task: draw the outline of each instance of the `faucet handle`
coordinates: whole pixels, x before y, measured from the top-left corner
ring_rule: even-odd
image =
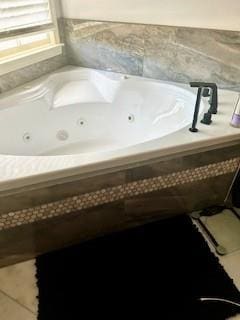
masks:
[[[211,117],[212,119],[212,113],[209,112],[209,111],[205,113],[204,112],[204,116],[202,120],[201,119],[201,123],[208,125],[210,125],[212,122]]]
[[[203,97],[210,97],[211,96],[210,91],[210,89],[208,88],[204,88],[202,94]]]

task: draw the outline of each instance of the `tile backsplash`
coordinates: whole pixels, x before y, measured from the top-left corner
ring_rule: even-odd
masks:
[[[193,80],[210,81],[218,83],[221,86],[238,87],[240,80],[240,32],[234,31],[213,30],[181,27],[162,26],[135,24],[92,21],[86,21],[74,19],[66,19],[62,19],[67,54],[69,63],[80,66],[119,72],[159,79],[186,83]]]
[[[50,72],[54,71],[68,64],[135,75],[164,80],[187,83],[194,80],[216,82],[219,86],[240,90],[240,32],[181,27],[149,25],[128,23],[93,21],[59,18],[61,40],[65,42],[64,54],[5,75],[0,77],[0,92],[5,92],[16,87]]]
[[[36,79],[50,72],[52,72],[66,65],[66,59],[67,58],[62,55],[60,55],[55,57],[29,66],[16,71],[11,72],[6,74],[7,75],[0,76],[0,93],[3,93],[10,90],[15,88],[28,82]]]

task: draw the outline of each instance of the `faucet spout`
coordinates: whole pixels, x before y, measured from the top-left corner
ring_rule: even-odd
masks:
[[[198,132],[198,129],[196,128],[198,117],[200,107],[202,92],[202,87],[198,87],[197,99],[196,101],[194,113],[193,119],[192,126],[189,130],[192,132]]]

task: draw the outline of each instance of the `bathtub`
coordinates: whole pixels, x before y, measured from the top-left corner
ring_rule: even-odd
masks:
[[[131,76],[82,68],[67,67],[59,72],[45,77],[4,95],[0,96],[0,191],[46,182],[50,183],[59,179],[67,178],[77,175],[93,175],[103,170],[107,171],[126,166],[133,166],[137,163],[151,161],[156,158],[168,156],[204,147],[212,146],[238,140],[240,136],[240,130],[228,125],[238,97],[238,92],[219,90],[219,114],[213,117],[213,124],[209,126],[198,123],[199,133],[188,132],[192,121],[196,97],[196,91],[188,86]],[[200,108],[199,121],[204,111],[209,108],[208,101],[203,99]]]
[[[169,84],[151,81],[146,81],[119,75],[104,74],[94,70],[75,70],[53,75],[41,84],[6,101],[0,102],[1,115],[0,120],[0,127],[6,138],[0,140],[0,153],[19,156],[50,156],[80,154],[86,154],[90,155],[96,153],[116,150],[140,144],[169,135],[191,125],[196,95],[188,90]],[[203,110],[203,102],[200,109]]]

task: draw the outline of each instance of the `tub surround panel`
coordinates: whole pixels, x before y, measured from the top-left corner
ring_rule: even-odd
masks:
[[[76,180],[59,184],[57,181],[54,186],[45,187],[34,189],[29,189],[8,195],[4,195],[0,196],[0,215],[9,212],[9,210],[13,211],[22,210],[27,208],[36,206],[43,205],[49,202],[53,202],[61,200],[78,195],[94,192],[101,189],[106,188],[110,188],[115,186],[124,184],[126,181],[126,175],[125,171],[120,171],[114,173],[104,174],[79,180],[80,179]]]
[[[64,26],[66,47],[70,63],[75,65],[137,75],[141,75],[145,77],[186,83],[190,81],[197,80],[216,82],[222,86],[235,86],[239,85],[240,71],[240,32],[234,31],[213,30],[181,27],[144,25],[138,24],[116,23],[93,21],[86,21],[74,19],[61,19]]]
[[[6,197],[1,196],[0,207],[0,267],[33,258],[39,254],[60,248],[98,236],[174,215],[186,213],[216,205],[223,205],[230,186],[239,164],[240,158],[240,145],[236,144],[231,146],[170,159],[159,159],[148,165],[140,165],[133,168],[112,173],[62,184],[39,190],[27,191]],[[39,199],[44,199],[46,203],[38,203]],[[10,210],[11,205],[13,209],[18,206],[19,210]]]
[[[0,77],[0,92],[8,91],[56,70],[69,63],[73,65],[136,75],[163,80],[188,83],[189,81],[198,80],[217,82],[220,86],[240,90],[239,82],[240,74],[240,32],[236,31],[213,30],[182,27],[148,25],[128,23],[89,21],[75,19],[59,18],[59,29],[61,40],[65,45],[64,54],[10,73]]]
[[[93,192],[75,195],[76,196],[30,208],[17,211],[13,211],[0,215],[0,230],[14,227],[54,217],[59,216],[105,204],[123,200],[129,198],[154,192],[199,181],[232,173],[234,175],[239,165],[240,157],[236,157],[228,160],[194,168],[168,174],[126,183],[112,187],[101,189]],[[220,187],[226,190],[225,195],[227,191],[231,183]]]
[[[188,170],[192,173],[195,169],[203,167],[208,168],[208,166],[213,167],[215,165],[219,166],[221,162],[222,163],[228,163],[229,159],[238,159],[240,155],[240,143],[228,147],[224,147],[217,149],[208,150],[187,155],[177,157],[174,159],[163,161],[156,161],[149,165],[137,166],[127,171],[127,182],[151,178],[158,176],[165,175],[169,175],[175,172],[180,172],[184,170]]]
[[[187,213],[200,210],[217,204],[222,205],[224,204],[224,199],[226,195],[228,187],[231,183],[232,179],[232,173],[224,174],[220,176],[209,178],[205,180],[192,181],[192,182],[157,191],[151,193],[145,194],[130,198],[124,200],[124,208],[128,218],[134,220],[134,219],[143,221],[155,216],[162,217],[162,216],[166,218],[172,215]]]
[[[192,183],[170,188],[139,196],[135,198],[123,200],[67,214],[12,228],[0,231],[0,267],[31,259],[42,253],[58,249],[112,232],[119,231],[153,221],[169,217],[173,215],[186,213],[186,210],[191,211],[217,204],[223,204],[222,202],[226,192],[226,186],[229,185],[232,179],[232,173]]]
[[[240,157],[240,146],[238,142],[230,146],[222,146],[217,149],[207,150],[192,154],[173,156],[162,159],[162,158],[155,159],[147,163],[137,163],[133,166],[125,169],[116,169],[111,173],[104,173],[90,177],[82,178],[76,176],[68,181],[56,180],[54,184],[47,186],[22,188],[9,193],[2,193],[0,196],[0,216],[11,211],[17,211],[43,205],[68,198],[96,192],[103,189],[108,189],[129,183],[151,178],[172,175],[170,174],[203,167],[236,158]]]
[[[108,232],[119,227],[119,230],[123,228],[119,223],[121,220],[124,225],[126,218],[124,215],[123,207],[121,203],[116,203],[85,210],[83,215],[78,212],[58,217],[53,219],[43,220],[37,223],[28,224],[23,226],[6,230],[0,232],[0,267],[31,259],[42,253],[60,248],[92,238],[96,235]]]
[[[134,75],[142,75],[143,71],[144,41],[142,36],[144,29],[144,27],[140,25],[128,25],[115,23],[101,22],[83,22],[63,19],[63,24],[65,28],[65,39],[67,56],[70,64],[92,68],[106,70],[110,70],[122,73],[128,73]]]
[[[234,85],[239,83],[240,69],[240,32],[209,30],[199,29],[149,26],[145,28],[145,50],[143,76],[172,81],[183,82],[189,82],[193,80],[197,80],[209,82],[215,82],[222,86],[229,85]]]

